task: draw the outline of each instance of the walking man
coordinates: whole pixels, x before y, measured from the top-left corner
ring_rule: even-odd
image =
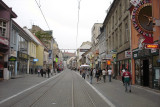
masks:
[[[106,72],[104,68],[102,72],[104,82],[105,84],[106,78]]]
[[[111,79],[112,71],[110,67],[108,71],[109,78],[109,82],[111,82]]]
[[[131,76],[130,72],[128,72],[127,68],[123,74],[125,87],[125,92],[127,92],[127,86],[129,86],[129,92],[131,92]]]
[[[49,68],[47,69],[48,79],[50,76],[50,69]]]
[[[91,69],[90,74],[90,84],[92,84],[93,74],[93,69]]]

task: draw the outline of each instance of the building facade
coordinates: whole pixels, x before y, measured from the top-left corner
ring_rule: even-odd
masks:
[[[7,6],[2,0],[0,0],[0,80],[7,79],[9,79],[8,61],[8,57],[10,49],[10,39],[11,25],[10,27],[12,19],[12,18],[16,18],[17,16],[12,10],[12,9]]]
[[[106,50],[106,54],[107,56],[111,56],[111,58],[108,58],[107,70],[108,68],[112,68],[114,77],[116,77],[119,79],[121,79],[121,71],[123,68],[127,68],[130,72],[131,70],[131,56],[126,56],[127,51],[129,54],[130,50],[130,13],[128,10],[130,4],[129,0],[114,0],[112,4],[109,9],[108,14],[107,14],[105,19],[103,23],[104,24],[106,39],[106,46],[107,44]]]

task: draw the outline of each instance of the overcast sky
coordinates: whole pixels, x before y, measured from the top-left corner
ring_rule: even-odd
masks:
[[[78,1],[80,1],[80,0],[37,0],[37,1],[41,6],[41,8],[48,23],[51,31],[52,29],[53,31],[53,36],[56,40],[58,44],[60,49],[75,49],[76,47],[77,26],[78,14]],[[87,41],[91,41],[91,29],[95,22],[96,23],[103,23],[104,20],[106,16],[106,11],[110,5],[110,3],[114,0],[81,0],[80,6],[79,21],[78,38],[77,47],[79,47],[82,43],[83,42]],[[31,28],[32,24],[40,26],[43,30],[49,30],[49,29],[41,13],[39,8],[36,3],[35,0],[2,0],[10,7],[12,7],[12,10],[16,13],[18,17],[14,20],[22,27],[27,26],[27,28]]]

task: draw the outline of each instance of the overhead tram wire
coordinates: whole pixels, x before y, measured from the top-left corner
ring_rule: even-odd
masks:
[[[77,25],[77,29],[76,42],[76,50],[77,48],[77,42],[78,36],[79,24],[79,16],[80,8],[80,4],[81,0],[78,0],[78,16]]]
[[[35,0],[36,3],[39,8],[44,19],[46,23],[49,30],[50,30],[49,24],[48,23],[44,15],[40,5],[38,4],[37,0]],[[40,2],[40,1],[39,0],[39,2]]]

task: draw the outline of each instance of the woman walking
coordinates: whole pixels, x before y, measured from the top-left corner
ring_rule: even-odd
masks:
[[[96,72],[97,83],[98,83],[100,74],[98,69]]]

